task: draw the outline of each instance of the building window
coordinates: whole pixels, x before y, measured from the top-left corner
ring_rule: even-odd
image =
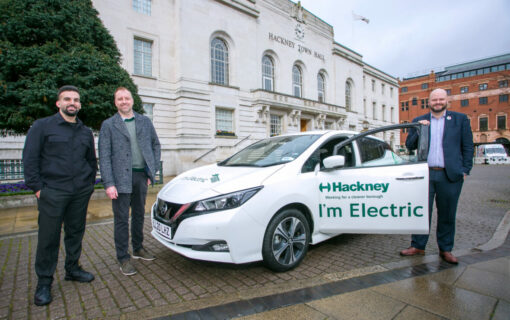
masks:
[[[469,99],[465,99],[461,100],[461,107],[465,107],[469,106]]]
[[[447,89],[445,90],[448,96],[452,95],[451,94],[451,89]]]
[[[385,93],[385,84],[381,83],[381,94],[384,95]]]
[[[325,100],[325,78],[323,74],[322,73],[318,73],[317,77],[318,93],[318,101],[320,102],[324,102]]]
[[[428,89],[429,86],[428,83],[424,83],[421,85],[421,89]]]
[[[372,92],[375,92],[375,88],[376,84],[375,80],[371,80],[371,84]]]
[[[502,94],[500,95],[499,96],[499,102],[508,102],[508,99],[509,95],[507,94]]]
[[[273,85],[274,81],[274,66],[273,61],[269,56],[265,55],[262,60],[262,85],[263,89],[269,91],[273,91],[274,89]]]
[[[499,88],[503,88],[508,87],[508,80],[502,80],[498,82],[498,84]]]
[[[480,97],[479,100],[479,104],[482,105],[486,105],[488,102],[488,97]]]
[[[143,103],[143,109],[145,112],[145,114],[144,115],[148,117],[152,122],[153,120],[153,110],[154,104],[150,103]]]
[[[215,37],[211,42],[211,81],[217,84],[228,85],[228,49],[225,42],[221,39]]]
[[[352,86],[350,82],[348,81],[346,82],[345,93],[345,106],[347,111],[351,110],[352,104]]]
[[[293,91],[293,95],[296,97],[301,97],[302,95],[302,72],[300,68],[296,65],[294,65],[292,69],[292,73]]]
[[[488,88],[488,84],[486,83],[482,83],[484,84],[479,84],[479,90],[481,91],[489,89]]]
[[[498,130],[506,130],[506,115],[498,115],[497,118],[497,126]]]
[[[373,102],[373,108],[372,113],[374,121],[375,120],[377,119],[376,112],[376,102]]]
[[[460,92],[461,94],[466,93],[470,92],[469,91],[469,87],[468,86],[464,86],[460,88]]]
[[[235,135],[233,125],[233,112],[234,111],[226,109],[218,108],[216,110],[216,135],[225,136],[233,136]]]
[[[148,76],[152,76],[152,42],[150,41],[139,39],[134,39],[134,74],[139,75]]]
[[[408,92],[408,87],[402,87],[401,90],[402,93]]]
[[[412,105],[417,105],[417,99],[415,96],[412,100]]]
[[[133,0],[132,2],[132,6],[134,10],[140,13],[151,15],[151,0]]]
[[[271,114],[270,117],[270,136],[276,136],[281,134],[282,132],[282,126],[281,121],[282,117],[278,115]]]
[[[383,104],[382,107],[382,121],[386,121],[386,113],[385,115],[386,111],[386,105]]]
[[[367,116],[367,112],[366,99],[363,99],[363,113],[366,118]]]
[[[393,97],[393,87],[390,87],[390,97]]]
[[[484,118],[479,118],[479,125],[480,131],[488,131],[488,118],[486,117],[482,117]]]
[[[392,107],[390,109],[390,120],[393,124],[394,122],[394,109],[396,108]]]

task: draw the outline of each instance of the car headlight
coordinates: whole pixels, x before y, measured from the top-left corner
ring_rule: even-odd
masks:
[[[199,213],[211,211],[215,211],[232,209],[240,206],[250,199],[252,197],[260,190],[264,187],[261,186],[259,187],[253,188],[222,195],[219,196],[198,201],[193,205],[189,213]]]

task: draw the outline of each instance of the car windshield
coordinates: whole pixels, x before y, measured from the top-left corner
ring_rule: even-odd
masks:
[[[505,153],[503,148],[487,148],[486,150],[486,154],[498,154]]]
[[[319,135],[295,135],[293,136],[280,136],[262,140],[251,145],[232,156],[219,164],[221,166],[248,166],[265,167],[285,163],[292,161],[298,157],[312,144],[321,136]]]

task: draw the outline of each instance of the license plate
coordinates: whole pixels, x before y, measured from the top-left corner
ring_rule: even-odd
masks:
[[[156,230],[157,233],[166,238],[171,239],[171,229],[169,226],[165,225],[154,219],[153,218],[152,223],[153,229]]]

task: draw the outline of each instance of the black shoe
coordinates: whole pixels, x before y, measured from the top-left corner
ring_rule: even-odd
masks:
[[[49,285],[38,285],[34,296],[34,301],[35,305],[39,306],[43,306],[48,304],[51,303],[52,299],[51,292],[51,286]]]
[[[94,280],[94,276],[93,274],[86,271],[84,271],[81,267],[77,269],[70,272],[66,272],[65,279],[66,280],[71,281],[86,282],[90,282]]]

